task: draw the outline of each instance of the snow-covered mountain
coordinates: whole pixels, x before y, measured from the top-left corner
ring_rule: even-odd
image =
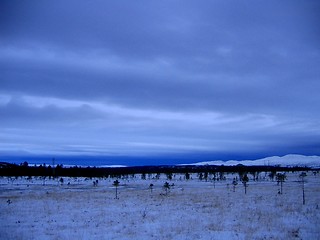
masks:
[[[320,156],[309,156],[290,154],[291,155],[286,155],[281,157],[277,156],[269,157],[261,159],[253,160],[245,160],[239,161],[235,160],[223,161],[213,161],[201,162],[193,164],[191,165],[220,165],[231,166],[241,164],[247,166],[255,166],[259,165],[270,166],[278,165],[283,166],[301,166],[316,167],[320,167]]]

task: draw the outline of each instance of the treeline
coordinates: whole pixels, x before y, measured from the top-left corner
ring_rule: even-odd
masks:
[[[37,166],[29,166],[27,162],[25,162],[19,165],[0,162],[0,176],[9,176],[13,177],[24,176],[36,176],[59,177],[118,177],[126,175],[141,174],[166,174],[168,175],[182,173],[180,174],[197,173],[209,174],[230,173],[243,173],[276,172],[284,172],[307,171],[312,170],[308,167],[291,167],[269,166],[245,166],[240,164],[235,166],[225,166],[205,165],[201,166],[191,165],[181,165],[149,166],[121,167],[114,167],[110,168],[104,167],[80,167],[76,166],[67,168],[60,165],[55,166],[55,167],[43,165]]]

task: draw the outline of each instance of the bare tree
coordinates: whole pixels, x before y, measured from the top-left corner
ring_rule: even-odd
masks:
[[[280,194],[284,193],[283,192],[283,183],[286,179],[286,177],[285,173],[277,173],[276,175],[276,179],[279,186],[279,182],[280,184],[280,190],[277,192]]]
[[[276,171],[272,171],[268,174],[268,178],[269,177],[271,181],[274,181],[274,177],[276,176]]]
[[[305,205],[305,191],[304,187],[305,179],[304,178],[308,175],[304,172],[302,172],[299,176],[301,179],[302,184],[302,188],[303,194],[302,193],[303,201],[303,205]]]
[[[188,180],[190,179],[190,175],[187,171],[185,174],[185,179]]]
[[[119,185],[120,182],[117,180],[113,182],[113,186],[115,186],[116,191],[116,195],[115,199],[120,199],[118,197],[118,193],[117,189]]]
[[[63,185],[64,181],[65,180],[61,177],[59,180],[60,184]]]
[[[165,190],[167,196],[169,189],[170,191],[170,186],[168,182],[165,182],[163,186]]]
[[[247,192],[247,187],[248,185],[247,184],[249,180],[248,176],[246,175],[248,174],[244,174],[244,176],[242,178],[242,182],[244,186],[245,190],[245,195]]]
[[[152,193],[154,184],[153,186],[152,182],[149,186],[149,188],[152,195]]]
[[[216,172],[214,172],[213,175],[214,175],[212,179],[213,181],[214,187],[215,189],[215,184],[217,179],[216,174]]]
[[[236,178],[234,178],[232,183],[233,185],[233,192],[235,192],[236,185],[239,183],[237,182]]]

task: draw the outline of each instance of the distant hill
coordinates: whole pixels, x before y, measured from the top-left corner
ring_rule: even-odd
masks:
[[[292,166],[299,166],[316,167],[320,167],[320,156],[309,156],[290,154],[291,155],[286,155],[281,157],[279,156],[268,157],[266,158],[254,160],[245,160],[239,161],[235,160],[223,161],[212,161],[202,162],[191,164],[185,164],[188,165],[215,165],[234,166],[240,164],[247,166],[274,166],[279,165],[283,167]]]

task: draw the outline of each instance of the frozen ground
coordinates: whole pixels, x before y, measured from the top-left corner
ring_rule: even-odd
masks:
[[[0,239],[320,239],[320,177],[318,173],[315,177],[311,172],[307,174],[305,188],[306,204],[302,206],[302,185],[299,181],[299,173],[290,173],[287,180],[283,185],[283,194],[279,196],[277,183],[270,180],[264,173],[260,175],[260,181],[255,182],[250,179],[246,196],[243,185],[239,183],[233,192],[232,179],[238,175],[228,174],[226,181],[212,182],[199,181],[195,173],[192,180],[185,181],[183,175],[176,175],[170,183],[175,185],[166,196],[163,185],[166,180],[163,174],[159,180],[150,179],[142,180],[138,174],[135,178],[120,179],[119,194],[119,199],[115,199],[115,188],[111,185],[115,179],[100,179],[97,188],[92,185],[96,179],[72,178],[64,178],[64,184],[60,185],[57,180],[28,179],[22,178],[14,179],[0,178]],[[150,183],[154,184],[153,192],[149,188]]]

